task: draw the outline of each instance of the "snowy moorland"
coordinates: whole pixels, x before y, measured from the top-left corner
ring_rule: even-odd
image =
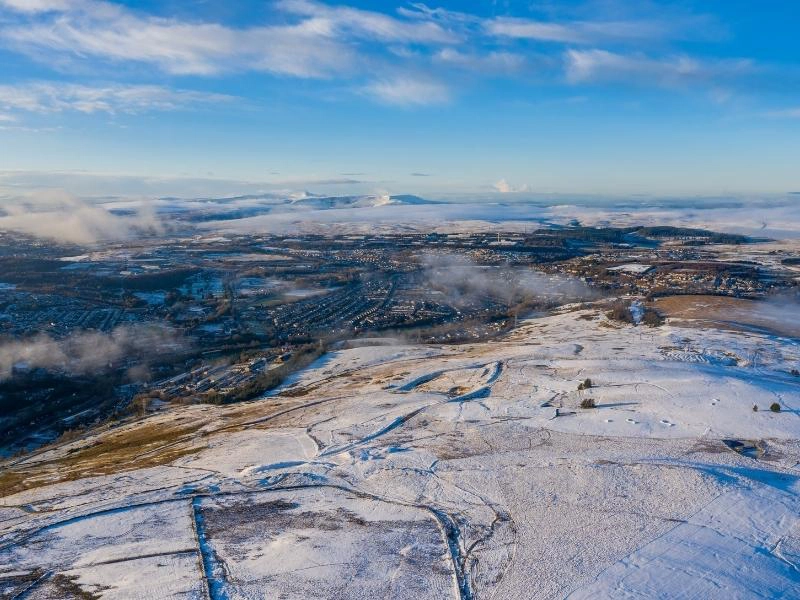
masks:
[[[238,405],[174,407],[140,420],[99,431],[3,464],[0,484],[0,596],[12,598],[440,598],[444,599],[615,598],[800,598],[800,381],[790,370],[800,364],[800,342],[766,333],[717,328],[695,317],[653,328],[609,322],[600,308],[586,305],[525,322],[503,340],[457,346],[373,345],[329,353],[266,398]]]

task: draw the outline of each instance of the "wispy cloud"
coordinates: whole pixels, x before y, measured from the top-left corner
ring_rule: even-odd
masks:
[[[417,106],[447,103],[451,97],[450,91],[445,84],[431,79],[423,79],[412,76],[399,76],[391,79],[376,81],[364,87],[364,93],[385,104],[404,106]]]
[[[397,9],[398,14],[411,19],[424,20],[429,20],[440,24],[448,28],[452,28],[458,26],[464,27],[480,25],[483,19],[475,15],[459,11],[450,10],[439,7],[432,8],[423,3],[411,3],[407,6],[402,6]]]
[[[140,75],[144,64],[163,74],[220,78],[246,72],[333,82],[342,88],[382,103],[403,106],[447,103],[464,84],[478,78],[508,77],[523,81],[534,72],[539,82],[560,84],[565,78],[574,84],[608,81],[664,86],[703,84],[745,76],[755,66],[751,61],[716,60],[674,50],[676,41],[716,39],[720,28],[712,17],[646,3],[602,2],[606,10],[565,8],[549,4],[536,6],[540,19],[503,15],[488,17],[412,3],[392,11],[361,8],[315,0],[273,0],[265,22],[243,25],[211,20],[158,16],[109,0],[0,0],[0,45],[62,70],[113,66],[121,79],[130,68]],[[87,102],[86,107],[118,104],[125,107],[126,101],[105,99]],[[197,101],[185,95],[174,103],[179,106]],[[97,112],[127,109],[93,109]],[[155,103],[169,103],[165,97]]]
[[[434,64],[462,69],[490,76],[513,74],[521,71],[526,64],[526,57],[521,54],[506,51],[472,52],[467,53],[451,47],[447,47],[440,50],[433,55]]]
[[[6,7],[15,11],[26,13],[37,13],[67,10],[76,3],[71,0],[0,0],[0,7]]]
[[[69,4],[43,18],[3,27],[2,34],[6,45],[40,59],[51,60],[56,51],[61,61],[83,61],[89,57],[116,62],[139,62],[153,64],[166,73],[205,75],[244,70],[259,70],[300,77],[325,77],[347,68],[354,58],[350,48],[336,40],[330,19],[309,18],[293,24],[243,28],[235,28],[216,23],[188,22],[139,14],[116,4],[92,0],[84,0]]]
[[[584,50],[572,50],[567,51],[565,55],[566,74],[569,81],[574,83],[595,82],[634,82],[645,85],[652,84],[667,86],[685,85],[692,83],[712,84],[722,82],[753,73],[755,69],[754,62],[747,60],[705,61],[682,55],[663,58],[652,58],[639,53],[627,55],[598,49]]]
[[[549,22],[507,17],[501,17],[488,21],[485,25],[486,31],[492,35],[504,37],[573,44],[594,44],[604,42],[610,42],[662,39],[668,36],[670,30],[667,24],[648,21],[609,21],[587,22],[578,21],[562,23],[558,22]]]
[[[349,34],[356,37],[367,37],[384,41],[412,43],[454,43],[460,40],[458,35],[431,21],[401,20],[382,13],[358,9],[345,6],[331,6],[312,0],[280,0],[277,5],[286,12],[307,17],[327,26],[329,32],[337,32],[345,36]]]
[[[768,111],[764,115],[771,118],[779,118],[800,119],[800,106],[794,107],[776,110]]]
[[[356,51],[351,42],[366,40],[407,43],[444,44],[457,41],[456,36],[435,23],[394,18],[381,13],[340,6],[330,6],[309,0],[281,0],[274,5],[277,11],[295,22],[238,28],[216,23],[186,22],[141,14],[112,3],[95,0],[61,2],[41,0],[41,8],[47,7],[49,15],[4,27],[1,32],[5,44],[36,58],[51,59],[54,51],[61,53],[61,61],[80,61],[90,57],[117,62],[134,61],[153,64],[167,73],[183,75],[208,75],[251,70],[307,78],[324,78],[349,72],[356,68]],[[1,0],[11,9],[33,13],[22,0]]]
[[[0,105],[3,109],[39,113],[74,111],[85,113],[137,113],[153,110],[174,110],[192,105],[224,102],[231,100],[230,96],[185,90],[176,90],[154,85],[116,85],[96,87],[76,84],[47,82],[33,82],[17,85],[0,85]],[[7,118],[13,121],[13,115]]]

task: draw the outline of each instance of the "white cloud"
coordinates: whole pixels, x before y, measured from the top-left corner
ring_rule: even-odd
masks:
[[[473,53],[467,53],[448,47],[440,50],[434,56],[434,61],[442,65],[451,66],[491,76],[510,74],[518,72],[524,67],[526,62],[525,57],[519,54],[505,51],[492,51],[485,54]]]
[[[207,75],[234,70],[260,70],[301,77],[326,77],[349,66],[354,58],[350,48],[336,40],[329,20],[314,18],[305,19],[296,24],[267,26],[238,29],[215,23],[187,22],[138,14],[119,5],[92,0],[86,0],[50,17],[4,27],[0,32],[5,44],[43,60],[82,60],[92,57],[119,62],[135,61],[153,64],[168,73]]]
[[[381,102],[386,104],[407,106],[420,105],[442,104],[448,102],[451,97],[450,90],[443,83],[428,79],[423,79],[407,76],[400,76],[392,79],[373,82],[364,88],[365,94],[376,99]]]
[[[517,187],[513,186],[507,182],[505,178],[502,178],[493,185],[493,187],[497,192],[505,194],[508,193],[520,193],[529,192],[530,190],[529,186],[526,184]]]
[[[796,118],[800,119],[800,107],[794,107],[785,109],[769,111],[764,115],[772,118]]]
[[[453,32],[443,29],[439,24],[429,21],[410,21],[397,19],[378,12],[362,10],[345,6],[331,6],[312,0],[281,0],[277,5],[287,12],[308,17],[328,23],[332,29],[359,37],[368,37],[385,41],[413,43],[452,43],[458,41],[458,37]]]
[[[506,178],[502,178],[493,185],[495,190],[501,193],[507,193],[511,192],[511,187],[505,179]]]
[[[109,0],[0,0],[0,45],[63,70],[113,64],[124,78],[124,66],[142,64],[173,75],[225,76],[233,73],[254,72],[309,79],[333,79],[380,102],[399,105],[444,103],[450,99],[450,89],[475,76],[515,75],[521,79],[535,67],[540,80],[558,81],[565,75],[570,82],[617,81],[673,86],[699,80],[714,85],[714,100],[729,95],[727,83],[754,68],[749,61],[703,60],[681,54],[656,58],[642,53],[646,46],[657,47],[661,53],[670,41],[713,38],[719,31],[713,18],[646,3],[638,8],[612,2],[614,10],[598,11],[595,5],[572,11],[551,6],[553,18],[539,20],[504,16],[490,18],[413,3],[397,9],[394,14],[313,0],[275,0],[270,3],[270,18],[262,25],[236,26],[219,22],[156,16]],[[91,100],[82,108],[75,100],[70,103],[76,110],[110,111],[103,102]],[[558,50],[533,49],[530,41],[558,44]],[[391,73],[415,73],[415,77],[393,77]]]
[[[17,85],[0,85],[0,106],[6,110],[17,110],[40,113],[71,111],[90,113],[102,112],[109,113],[136,113],[151,110],[173,110],[195,104],[220,102],[230,100],[230,96],[197,92],[186,90],[174,90],[158,86],[146,85],[118,85],[94,87],[75,84],[47,82],[35,82]]]
[[[486,30],[492,35],[518,38],[522,38],[565,43],[573,43],[584,42],[583,35],[575,29],[565,25],[555,23],[539,22],[522,19],[510,18],[499,18],[486,23]]]
[[[671,30],[667,24],[656,21],[576,21],[563,23],[506,17],[501,17],[485,22],[485,28],[488,33],[495,36],[572,44],[591,44],[605,42],[636,41],[668,38]]]
[[[119,62],[135,61],[153,64],[165,72],[176,74],[210,75],[234,71],[256,70],[298,77],[323,78],[353,71],[357,65],[357,50],[353,43],[362,40],[409,43],[442,44],[456,41],[455,36],[435,23],[403,20],[380,13],[339,6],[330,6],[308,0],[282,0],[274,6],[288,17],[297,17],[297,22],[244,28],[229,27],[218,23],[186,22],[140,14],[116,4],[94,0],[72,3],[41,0],[42,5],[62,6],[62,10],[56,14],[5,27],[0,32],[5,44],[42,60],[53,61],[53,52],[58,52],[61,60],[79,61],[90,57]],[[13,5],[22,5],[22,0],[12,0]]]
[[[70,0],[0,0],[0,8],[5,7],[14,11],[25,13],[36,13],[58,11],[63,11],[68,9],[76,3]]]
[[[640,54],[627,55],[598,49],[586,50],[573,50],[567,50],[565,57],[567,79],[574,83],[598,81],[626,81],[640,83],[653,83],[666,86],[672,86],[698,82],[710,84],[750,73],[756,68],[749,60],[703,61],[687,56],[678,56],[663,58],[653,58]]]
[[[399,14],[412,19],[429,20],[437,22],[451,28],[457,25],[471,25],[480,24],[482,19],[474,15],[462,12],[449,10],[441,8],[431,8],[423,3],[412,3],[407,7],[400,7],[396,10]]]

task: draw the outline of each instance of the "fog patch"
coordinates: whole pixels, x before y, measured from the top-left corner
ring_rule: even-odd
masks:
[[[597,296],[596,292],[579,280],[561,275],[550,275],[527,268],[504,265],[480,265],[464,256],[452,254],[427,254],[422,257],[423,277],[426,286],[443,294],[448,302],[457,307],[470,305],[489,299],[511,305],[542,302],[553,303],[565,303],[591,299]]]
[[[115,211],[107,206],[100,206],[59,191],[41,191],[21,197],[4,199],[0,215],[0,230],[13,231],[59,242],[83,245],[93,244],[102,240],[123,240],[145,233],[157,233],[163,231],[162,223],[148,204],[142,203],[134,209]]]
[[[129,363],[138,363],[128,370],[129,375],[138,379],[147,375],[147,365],[159,356],[180,351],[186,348],[185,340],[173,329],[152,325],[120,326],[109,333],[84,331],[75,333],[63,339],[57,339],[45,334],[40,334],[26,339],[6,341],[0,345],[0,380],[8,379],[17,371],[27,371],[38,369],[61,372],[71,375],[84,375],[97,373],[119,367]]]
[[[754,311],[761,321],[775,331],[797,336],[800,332],[797,322],[797,315],[800,315],[800,290],[795,290],[782,292],[768,297],[763,301],[754,304]]]
[[[547,213],[554,223],[566,225],[576,220],[585,226],[610,226],[617,227],[640,226],[670,226],[706,229],[718,232],[779,239],[800,239],[800,205],[795,198],[783,196],[765,198],[695,199],[649,199],[638,202],[630,201],[587,203],[571,203],[549,207]]]

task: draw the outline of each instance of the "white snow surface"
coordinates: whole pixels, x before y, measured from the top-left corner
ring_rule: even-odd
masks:
[[[118,469],[64,478],[65,460],[112,434],[104,432],[2,465],[37,478],[37,487],[4,491],[0,503],[0,597],[58,598],[77,588],[104,598],[498,598],[800,598],[800,381],[788,371],[800,362],[800,343],[790,338],[690,326],[634,327],[610,323],[598,309],[585,308],[527,321],[503,340],[459,346],[424,347],[408,345],[358,347],[330,353],[264,399],[240,405],[175,407],[113,433],[124,436],[142,427],[195,424],[192,433],[141,453],[143,457],[183,447],[181,455],[158,464],[120,464]],[[729,448],[738,441],[754,451],[739,454]],[[594,398],[596,408],[580,408],[585,398]],[[577,385],[589,377],[593,386],[580,392]]]

